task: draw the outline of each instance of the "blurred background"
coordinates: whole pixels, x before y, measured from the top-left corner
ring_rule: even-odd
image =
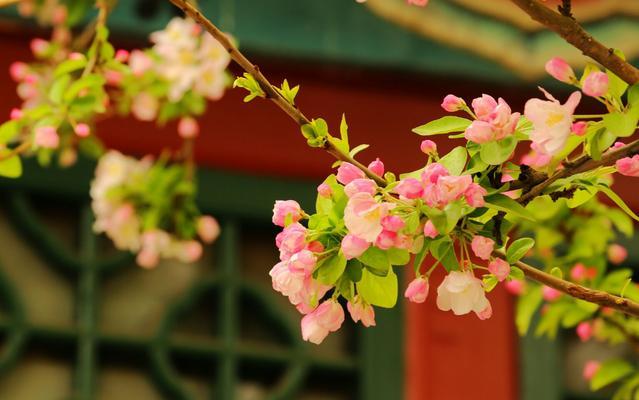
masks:
[[[518,337],[514,327],[513,298],[500,288],[489,295],[495,313],[489,321],[480,321],[473,315],[458,317],[436,310],[433,291],[425,305],[401,304],[393,310],[378,310],[376,328],[364,329],[349,321],[319,347],[301,341],[298,313],[271,286],[268,271],[278,261],[270,212],[275,199],[297,199],[308,211],[313,207],[317,184],[330,172],[331,156],[307,147],[296,125],[266,100],[244,104],[242,90],[231,90],[201,119],[202,133],[196,145],[200,208],[220,219],[224,233],[196,266],[165,262],[151,272],[136,267],[132,256],[116,252],[105,238],[92,234],[88,190],[95,163],[85,160],[68,170],[53,166],[44,171],[31,162],[20,180],[0,180],[0,399],[22,400],[57,399],[302,399],[567,400],[608,398],[590,394],[580,375],[586,359],[629,350],[580,343],[571,331],[554,341]],[[204,13],[237,38],[240,46],[277,85],[286,77],[292,85],[300,84],[299,105],[309,117],[324,117],[334,130],[344,112],[350,127],[351,142],[372,144],[359,158],[366,164],[379,156],[391,172],[415,171],[425,162],[412,128],[445,114],[438,104],[450,92],[468,101],[485,93],[503,97],[519,112],[528,98],[541,96],[535,87],[541,83],[563,102],[570,91],[545,78],[543,66],[551,56],[561,55],[579,69],[586,59],[505,0],[432,0],[427,8],[409,7],[404,0],[369,0],[364,6],[351,0],[199,0]],[[628,59],[639,59],[639,0],[573,0],[575,16],[601,41],[624,51]],[[116,45],[128,49],[145,46],[148,33],[162,28],[178,12],[164,0],[122,0],[109,20]],[[109,146],[133,155],[158,154],[164,146],[180,146],[175,126],[158,127],[130,119],[111,118],[99,124],[99,136]],[[19,19],[12,9],[4,9],[0,21],[0,71],[6,71],[13,60],[30,61],[29,39],[49,34],[31,22]],[[0,111],[19,105],[9,73],[1,73]],[[639,205],[634,187],[620,179],[616,187],[635,211]],[[630,265],[639,261],[639,246],[628,243]],[[452,140],[438,139],[442,153],[455,146]],[[580,110],[584,113],[595,106],[586,100]]]

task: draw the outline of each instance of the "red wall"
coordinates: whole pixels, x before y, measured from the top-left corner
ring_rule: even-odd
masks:
[[[464,82],[440,77],[420,77],[390,72],[382,73],[313,65],[265,63],[261,68],[277,83],[281,82],[285,70],[291,84],[302,84],[298,102],[308,117],[324,117],[335,133],[342,111],[347,115],[352,143],[370,143],[372,147],[359,157],[367,163],[379,155],[391,171],[406,171],[420,168],[425,160],[419,149],[421,138],[411,133],[410,129],[444,113],[439,107],[440,98],[450,92],[470,98],[485,92],[506,98],[515,109],[521,109],[526,96],[538,96],[535,87],[517,88]],[[513,325],[511,299],[499,288],[489,295],[493,304],[494,316],[488,321],[480,321],[473,315],[459,317],[436,310],[434,303],[436,288],[442,277],[435,276],[428,302],[422,305],[408,304],[406,316],[406,370],[407,398],[411,400],[424,399],[442,400],[471,399],[507,400],[517,398],[516,338]],[[270,175],[320,178],[329,173],[332,159],[321,151],[307,148],[295,124],[268,102],[259,100],[248,104],[242,103],[243,91],[231,90],[222,100],[210,106],[210,111],[202,120],[202,134],[198,141],[196,156],[200,163],[211,167]],[[100,135],[107,144],[134,153],[156,153],[168,144],[177,146],[179,142],[173,125],[160,129],[146,123],[116,118],[99,124]],[[0,70],[6,71],[11,61],[28,59],[26,40],[9,35],[0,35]],[[7,117],[11,107],[18,104],[8,75],[3,73],[0,77],[0,84],[5,94],[0,99],[0,110],[6,110]],[[443,151],[454,146],[449,140],[437,140]]]

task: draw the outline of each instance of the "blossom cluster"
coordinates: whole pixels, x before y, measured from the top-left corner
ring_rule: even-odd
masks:
[[[202,245],[195,238],[196,233],[204,243],[211,243],[218,237],[220,229],[217,222],[212,216],[201,216],[193,211],[192,188],[179,181],[182,177],[174,172],[180,172],[181,166],[166,166],[161,161],[154,163],[150,156],[139,160],[123,155],[116,151],[109,151],[99,161],[91,187],[92,207],[95,215],[94,232],[99,233],[104,232],[113,242],[116,248],[137,253],[137,263],[143,268],[154,268],[162,258],[173,258],[186,263],[194,262],[199,259],[202,253]],[[171,220],[176,215],[181,215],[179,231]],[[168,204],[185,209],[160,212],[167,209]],[[149,186],[160,185],[164,190],[149,191]],[[180,201],[174,201],[179,195]]]

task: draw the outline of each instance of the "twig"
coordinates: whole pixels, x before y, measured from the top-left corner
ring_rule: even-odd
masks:
[[[272,101],[301,127],[311,122],[301,111],[298,107],[288,102],[276,89],[261,72],[258,67],[245,57],[226,35],[196,8],[185,0],[170,0],[173,4],[179,8],[189,17],[198,23],[224,47],[234,61],[245,71],[254,77],[268,98]],[[387,182],[382,178],[375,174],[362,164],[346,153],[337,148],[333,143],[327,140],[323,148],[339,160],[351,163],[361,169],[367,176],[375,181],[379,186],[386,186]]]
[[[610,48],[603,45],[586,32],[576,20],[570,16],[566,16],[554,11],[547,7],[538,0],[510,0],[516,5],[529,15],[533,19],[556,33],[573,46],[582,51],[583,54],[593,59],[613,72],[629,84],[639,83],[639,69],[638,69],[615,54]]]
[[[522,270],[526,277],[533,280],[562,292],[572,297],[587,301],[605,307],[609,307],[624,313],[635,317],[639,317],[639,304],[628,299],[613,295],[603,291],[592,289],[564,280],[542,271],[532,266],[520,261],[513,264]],[[496,251],[495,255],[505,258],[505,253],[501,251]]]
[[[4,161],[27,151],[31,148],[32,143],[28,140],[26,140],[16,147],[12,149],[8,152],[4,154],[0,154],[0,161]]]
[[[639,140],[630,143],[618,149],[612,150],[604,154],[600,160],[594,160],[588,156],[584,156],[576,160],[568,167],[563,169],[539,183],[531,187],[529,191],[516,200],[524,205],[535,197],[540,195],[546,188],[556,181],[579,173],[595,169],[601,166],[609,165],[622,158],[631,156],[639,153]]]

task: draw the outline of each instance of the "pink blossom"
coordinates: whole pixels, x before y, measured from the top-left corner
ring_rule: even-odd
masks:
[[[620,264],[625,261],[628,255],[626,248],[618,244],[612,244],[608,246],[607,252],[609,261],[614,264]]]
[[[546,72],[556,79],[563,82],[568,83],[572,83],[577,81],[576,77],[574,72],[568,63],[563,59],[559,57],[554,57],[547,62],[545,66]]]
[[[410,200],[420,198],[423,193],[423,188],[422,184],[419,180],[412,178],[407,178],[400,181],[397,186],[393,189],[395,193],[399,194],[401,198]]]
[[[477,235],[472,238],[471,247],[474,254],[478,257],[484,260],[488,260],[493,252],[495,243],[494,240],[484,236]]]
[[[497,258],[490,262],[488,266],[488,270],[494,275],[495,275],[500,282],[504,281],[509,275],[511,270],[510,266],[507,262],[500,258]]]
[[[492,314],[493,313],[491,304],[488,302],[487,306],[481,311],[480,312],[476,312],[477,317],[482,321],[491,318]]]
[[[284,227],[286,223],[288,218],[290,222],[294,223],[299,221],[302,217],[303,213],[300,206],[296,201],[292,200],[280,201],[282,200],[277,200],[274,205],[273,212],[272,223],[278,226]]]
[[[10,119],[15,120],[22,118],[23,114],[22,110],[17,108],[13,108],[10,113]]]
[[[591,323],[587,322],[580,322],[576,328],[576,332],[582,342],[584,342],[588,341],[591,337],[593,333],[593,328]]]
[[[357,193],[350,198],[346,206],[344,213],[344,223],[350,233],[363,239],[370,243],[374,243],[378,235],[382,232],[383,228],[380,221],[388,214],[388,210],[393,207],[391,203],[378,203],[373,196],[367,193]]]
[[[13,62],[10,66],[9,70],[11,78],[15,81],[18,82],[22,81],[28,75],[29,69],[28,65],[23,62]]]
[[[178,251],[176,255],[178,260],[185,263],[191,263],[197,261],[201,257],[203,250],[202,245],[198,241],[194,240],[179,242]]]
[[[475,183],[471,183],[465,191],[464,195],[469,206],[477,208],[485,206],[484,197],[487,193],[486,189],[479,185]]]
[[[371,195],[375,194],[377,190],[377,184],[373,180],[366,178],[359,178],[353,180],[345,186],[344,190],[346,195],[350,197],[357,193],[367,193]]]
[[[287,260],[294,254],[305,248],[306,244],[306,228],[298,223],[292,223],[276,236],[276,244],[280,252],[280,260]]]
[[[587,123],[584,121],[580,121],[573,123],[571,128],[571,132],[577,136],[582,136],[586,134],[587,130]]]
[[[531,152],[526,155],[522,156],[520,163],[531,167],[535,169],[540,169],[544,167],[550,163],[552,159],[552,155],[545,154],[539,150],[538,146],[533,143],[531,146]]]
[[[220,233],[220,228],[219,224],[215,218],[209,215],[205,215],[198,218],[197,223],[197,231],[199,235],[203,242],[207,243],[211,243],[216,240]]]
[[[421,142],[420,146],[420,150],[424,153],[428,155],[433,155],[437,154],[437,146],[435,142],[431,140],[426,139]]]
[[[159,254],[153,250],[144,249],[138,253],[136,257],[136,263],[141,267],[147,269],[151,269],[157,266],[159,262]]]
[[[520,280],[514,279],[505,283],[505,287],[508,292],[514,295],[518,296],[522,294],[523,294],[525,286],[524,282]]]
[[[77,136],[83,138],[89,136],[90,132],[90,127],[85,123],[80,123],[75,126],[74,131]]]
[[[179,136],[185,139],[188,139],[197,137],[199,133],[199,124],[194,118],[190,117],[184,117],[179,120],[177,129]]]
[[[387,230],[383,230],[377,237],[375,242],[375,246],[383,250],[387,250],[391,248],[395,245],[397,237],[397,233],[392,231]]]
[[[344,185],[348,184],[356,179],[366,178],[364,172],[354,165],[350,163],[346,162],[342,162],[339,167],[337,173],[337,180]]]
[[[480,144],[486,143],[495,140],[495,137],[492,126],[487,122],[478,120],[474,120],[470,125],[465,131],[464,136],[467,140]]]
[[[486,297],[482,282],[470,272],[455,271],[451,271],[444,279],[437,290],[438,295],[437,300],[437,305],[440,310],[445,311],[452,310],[455,315],[463,315],[473,311],[476,313],[481,313],[489,306],[489,302]]]
[[[73,52],[69,54],[68,58],[71,60],[85,60],[86,58],[84,55],[84,54],[77,52]]]
[[[574,265],[570,271],[570,275],[572,279],[576,281],[580,281],[586,278],[587,270],[586,272],[586,268],[583,263],[578,263]]]
[[[344,320],[344,312],[340,304],[333,299],[329,299],[318,306],[315,310],[304,317],[301,322],[302,336],[304,340],[316,344],[320,344],[330,332],[337,331],[341,326]]]
[[[385,167],[382,161],[378,158],[376,158],[376,160],[372,162],[368,165],[368,169],[376,175],[380,177],[384,175]]]
[[[472,177],[469,175],[464,175],[460,176],[444,176],[439,179],[436,186],[438,187],[440,196],[439,201],[444,205],[450,202],[461,198],[472,183]]]
[[[34,143],[38,146],[43,148],[56,149],[59,145],[59,137],[57,132],[55,128],[51,126],[43,126],[36,128],[35,132]]]
[[[123,63],[128,61],[130,54],[127,50],[122,49],[118,49],[115,54],[115,59],[120,62]]]
[[[426,300],[429,290],[429,284],[428,280],[423,277],[417,277],[410,282],[404,294],[405,298],[414,303],[422,303]]]
[[[537,149],[545,154],[554,155],[562,149],[571,131],[573,114],[581,98],[581,92],[576,92],[572,93],[564,105],[561,104],[545,90],[540,88],[548,100],[534,99],[528,100],[525,106],[525,116],[533,123],[533,130],[530,134],[530,139],[538,146]]]
[[[622,142],[618,141],[613,144],[610,149],[616,150],[624,147],[626,145]]]
[[[347,234],[342,240],[341,245],[341,250],[346,259],[349,260],[360,256],[368,249],[370,245],[367,241],[356,236],[351,234]]]
[[[500,97],[497,101],[491,96],[484,94],[482,97],[474,99],[472,103],[477,119],[466,129],[465,134],[466,139],[478,143],[484,143],[496,140],[500,140],[512,134],[515,129],[520,117],[520,113],[513,113],[509,105]]]
[[[302,274],[293,272],[289,267],[288,262],[284,261],[277,264],[270,270],[269,275],[271,276],[273,289],[287,297],[295,295],[303,289],[305,276]]]
[[[157,98],[151,94],[147,92],[141,92],[133,98],[131,106],[131,111],[133,115],[138,119],[142,121],[151,121],[156,118],[159,107],[159,102]]]
[[[122,82],[123,78],[123,74],[121,72],[112,70],[105,70],[104,75],[108,84],[112,86],[119,86]]]
[[[555,289],[548,286],[543,286],[542,289],[542,295],[543,299],[549,302],[553,302],[560,298],[562,294],[561,292]]]
[[[615,165],[619,173],[626,176],[639,177],[639,155],[635,155],[631,157],[627,157],[620,159],[616,161]]]
[[[407,4],[409,5],[413,5],[421,7],[425,7],[427,5],[429,0],[406,0]]]
[[[593,97],[597,97],[604,96],[608,92],[609,84],[609,79],[607,74],[603,72],[597,71],[589,74],[585,79],[583,83],[582,89],[583,93],[589,96]]]
[[[330,198],[332,194],[332,190],[330,186],[326,183],[323,183],[318,186],[317,191],[320,196],[326,198]]]
[[[592,380],[592,379],[599,370],[601,366],[599,362],[592,360],[588,361],[584,364],[583,375],[584,379],[588,381]]]
[[[465,101],[461,98],[451,94],[448,94],[443,100],[441,107],[445,110],[449,112],[453,112],[458,111],[464,109],[466,105]]]
[[[477,98],[473,99],[472,103],[472,107],[476,115],[479,120],[486,120],[493,111],[497,106],[497,101],[491,96],[483,93],[482,97]]]
[[[299,252],[292,255],[289,261],[289,268],[292,272],[301,274],[305,276],[309,276],[317,264],[317,256],[312,252],[306,249],[304,249]]]
[[[151,69],[153,65],[153,60],[146,54],[142,51],[138,50],[133,50],[130,54],[128,61],[130,67],[133,74],[138,77],[142,76],[145,72]]]
[[[49,48],[49,42],[45,40],[39,38],[35,38],[30,42],[30,46],[31,50],[36,57],[43,57]]]
[[[393,232],[397,232],[405,227],[405,223],[403,219],[396,215],[387,215],[386,217],[382,218],[381,223],[384,229]]]
[[[450,175],[448,171],[442,164],[437,163],[430,164],[422,171],[421,178],[422,185],[427,186],[432,183],[437,184],[440,178],[441,177]]]
[[[424,236],[428,237],[432,239],[436,238],[439,234],[438,230],[436,228],[430,219],[425,223],[423,231],[424,235]]]
[[[375,317],[375,313],[373,308],[371,305],[367,304],[356,295],[352,302],[347,302],[347,308],[354,322],[362,321],[361,322],[365,327],[376,326]]]

